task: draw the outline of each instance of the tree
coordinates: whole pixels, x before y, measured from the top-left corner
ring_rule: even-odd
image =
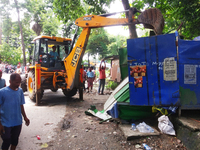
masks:
[[[23,34],[22,27],[20,19],[20,14],[19,10],[18,1],[16,0],[14,0],[16,9],[18,16],[18,22],[20,30],[21,38],[21,43],[22,41],[21,45],[22,43],[23,58],[23,65],[25,66],[26,65],[26,61],[25,50],[24,39]]]
[[[108,54],[107,47],[108,43],[109,45],[108,35],[104,29],[102,28],[97,29],[96,27],[96,29],[92,29],[91,34],[88,41],[87,50],[86,52],[90,53],[92,55],[98,53],[102,57],[106,56]]]
[[[33,30],[36,34],[38,36],[42,34],[48,35],[51,36],[57,36],[60,24],[61,24],[57,17],[53,12],[52,8],[53,2],[50,0],[25,0],[25,2],[23,5],[24,9],[25,7],[27,11],[27,16],[29,15],[31,20],[35,23],[34,24],[32,27]]]
[[[59,19],[63,21],[65,23],[66,23],[70,20],[74,20],[85,14],[85,11],[82,5],[81,6],[81,1],[79,0],[54,0],[53,5],[54,12],[57,14],[58,18]]]
[[[179,32],[187,39],[192,39],[197,36],[199,36],[200,26],[199,27],[200,21],[200,10],[199,12],[200,5],[199,0],[193,0],[189,1],[185,0],[165,0],[157,1],[147,0],[139,1],[141,0],[137,0],[132,3],[133,6],[141,7],[139,8],[144,8],[144,6],[149,8],[154,7],[160,9],[165,19],[165,27],[163,33],[168,33],[172,31],[174,32],[178,28],[182,21],[183,23],[183,25]]]
[[[95,54],[99,53],[100,57],[105,57],[108,53],[107,48],[107,44],[109,44],[108,36],[106,35],[108,35],[104,29],[102,28],[95,28],[91,30],[91,34],[88,41],[86,53],[88,53],[88,64],[90,64],[89,60],[89,56],[91,55],[95,55]]]
[[[56,17],[53,13],[53,11],[49,9],[48,11],[47,9],[47,12],[40,15],[41,17],[41,22],[40,20],[42,27],[42,33],[46,35],[53,36],[57,36],[58,32],[60,28],[61,23]]]
[[[46,3],[43,2],[43,0],[25,0],[25,2],[26,3],[22,4],[24,8],[26,8],[28,12],[27,11],[27,15],[30,15],[32,20],[33,21],[35,22],[33,26],[32,27],[33,31],[39,36],[41,34],[42,30],[41,15],[41,14],[46,13]]]
[[[66,23],[70,20],[73,21],[80,17],[85,15],[86,14],[102,14],[107,12],[105,8],[107,8],[104,6],[109,6],[110,4],[113,0],[82,0],[84,1],[78,0],[54,0],[53,5],[54,11],[57,15],[59,19]]]
[[[122,48],[126,47],[126,38],[123,36],[119,35],[115,37],[109,37],[110,44],[107,46],[109,54],[112,55],[119,55],[119,49]]]
[[[6,62],[10,64],[17,65],[19,61],[20,63],[22,59],[22,57],[21,59],[22,53],[20,46],[19,48],[12,47],[7,43],[4,42],[1,46],[0,44],[0,54],[1,58],[0,58],[2,62]]]
[[[32,21],[31,20],[31,16],[29,14],[25,13],[24,12],[24,17],[22,21],[23,32],[24,36],[24,42],[26,50],[26,53],[27,51],[29,56],[31,55],[30,46],[31,41],[36,37],[36,33],[30,28],[30,25]]]
[[[133,39],[138,37],[137,34],[136,29],[136,25],[135,24],[131,24],[130,26],[129,24],[129,28],[130,38]],[[122,5],[123,3],[124,10],[129,10],[130,9],[130,5],[128,0],[122,0]],[[129,14],[130,13],[126,12],[126,18],[129,18]]]

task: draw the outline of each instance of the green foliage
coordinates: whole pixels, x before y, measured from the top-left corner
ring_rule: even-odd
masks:
[[[28,12],[28,13],[35,22],[40,22],[41,16],[43,14],[47,13],[48,3],[47,3],[43,0],[25,0],[25,3],[21,4],[23,8],[26,8]]]
[[[56,36],[58,35],[59,27],[61,24],[59,20],[57,19],[56,18],[54,15],[52,10],[48,10],[47,13],[41,14],[41,23],[43,27],[43,34],[46,35],[52,36]]]
[[[87,10],[86,9],[87,14],[97,14],[95,15],[103,14],[107,12],[104,8],[110,5],[113,0],[84,0],[85,4],[87,4],[89,6]]]
[[[81,6],[81,1],[79,0],[54,0],[53,5],[53,9],[54,11],[57,15],[58,19],[62,20],[65,23],[69,21],[67,20],[74,20],[85,14],[85,11],[82,5]]]
[[[108,81],[106,85],[105,84],[106,89],[107,89],[110,90],[108,89],[114,90],[118,85],[118,83],[114,81]]]
[[[95,54],[100,53],[98,54],[102,56],[100,57],[103,57],[107,55],[108,54],[107,47],[108,43],[109,45],[108,35],[104,29],[102,28],[98,28],[100,29],[93,29],[89,38],[87,48],[87,52],[89,52],[91,54]]]
[[[36,35],[34,31],[30,28],[31,20],[31,16],[26,13],[23,15],[25,16],[22,21],[23,33],[24,37],[23,35],[24,39],[24,42],[26,50],[27,51],[29,46],[30,46],[31,41],[36,37]]]
[[[146,0],[140,1],[142,0],[137,0],[133,2],[132,5],[133,6],[137,8],[144,8],[144,6],[149,8],[154,7],[160,9],[164,17],[165,21],[165,27],[163,32],[166,33],[173,32],[178,28],[182,21],[183,23],[183,25],[179,32],[186,38],[184,39],[192,39],[197,36],[199,36],[200,26],[199,27],[200,21],[199,17],[200,15],[200,10],[199,12],[200,5],[199,0],[190,0],[192,1],[184,0],[159,0],[161,1]]]
[[[119,49],[125,47],[126,47],[126,37],[119,35],[114,37],[112,36],[113,37],[109,37],[110,44],[108,46],[108,50],[110,55],[119,55]]]
[[[62,26],[62,35],[63,37],[72,38],[72,35],[74,35],[75,31],[76,26],[77,27],[74,23],[75,22],[69,21],[67,23]]]
[[[73,21],[82,16],[83,16],[87,14],[102,14],[106,13],[106,9],[105,8],[110,5],[110,3],[114,0],[82,0],[84,1],[78,0],[54,0],[53,3],[53,9],[56,14],[57,14],[58,18],[59,19],[66,23],[70,20]]]
[[[52,8],[53,6],[52,1],[48,0],[26,0],[24,4],[23,5],[27,10],[28,11],[27,16],[29,15],[31,20],[35,22],[35,24],[39,24],[35,27],[38,28],[42,27],[41,32],[41,34],[43,34],[51,36],[58,36],[58,31],[60,28],[58,27],[62,24],[61,23],[58,19],[53,12]]]
[[[2,62],[6,62],[10,64],[17,65],[18,62],[22,62],[22,54],[23,56],[21,49],[21,47],[18,48],[12,47],[8,44],[6,43],[2,43],[4,44],[0,45],[0,56],[1,56],[0,58]]]

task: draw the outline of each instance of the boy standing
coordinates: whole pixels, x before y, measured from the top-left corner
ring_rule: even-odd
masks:
[[[15,150],[17,145],[18,145],[18,141],[21,130],[22,124],[22,115],[27,126],[31,123],[30,122],[26,115],[23,104],[25,104],[24,95],[22,90],[19,86],[21,82],[21,78],[19,74],[15,73],[12,73],[10,77],[10,86],[0,89],[0,133],[3,141],[2,146],[1,148],[4,150],[8,150],[11,144],[11,150]]]

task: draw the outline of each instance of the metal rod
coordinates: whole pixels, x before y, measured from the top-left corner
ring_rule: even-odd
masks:
[[[77,33],[79,28],[77,25],[76,29],[72,42],[70,48],[70,52],[69,53],[72,51],[75,41],[77,37]]]
[[[125,11],[111,13],[107,14],[98,15],[101,16],[106,17],[114,15],[120,13],[124,13],[130,11],[128,10],[123,10]]]

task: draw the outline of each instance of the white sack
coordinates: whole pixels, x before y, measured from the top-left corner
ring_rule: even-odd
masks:
[[[169,116],[162,115],[164,116],[159,117],[158,120],[159,124],[158,122],[158,127],[162,133],[168,134],[171,135],[176,135],[175,132],[173,125],[170,121],[168,117]]]

